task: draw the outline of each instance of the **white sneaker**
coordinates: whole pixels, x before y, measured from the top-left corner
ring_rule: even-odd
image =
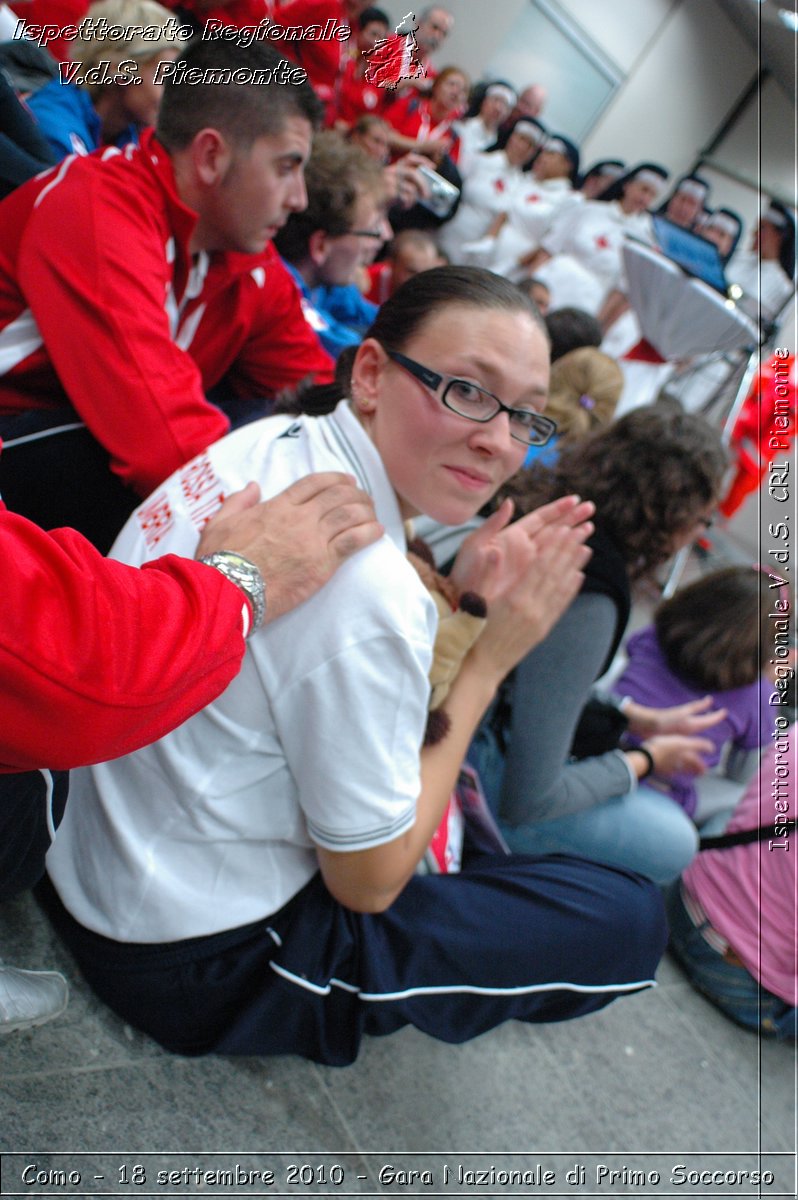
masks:
[[[61,973],[50,971],[28,971],[0,964],[0,1035],[40,1025],[60,1015],[67,1008],[69,992],[67,981]]]

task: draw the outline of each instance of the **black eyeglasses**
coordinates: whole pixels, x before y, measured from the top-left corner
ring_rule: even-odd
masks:
[[[555,422],[533,410],[512,408],[507,406],[491,393],[472,382],[438,373],[398,352],[386,350],[388,357],[404,369],[416,379],[436,394],[445,385],[439,397],[443,405],[451,411],[469,420],[486,424],[501,412],[508,413],[511,437],[527,445],[544,446],[558,430]]]
[[[384,232],[377,230],[356,230],[347,230],[348,235],[362,238],[373,239],[381,241],[385,241],[386,239]]]

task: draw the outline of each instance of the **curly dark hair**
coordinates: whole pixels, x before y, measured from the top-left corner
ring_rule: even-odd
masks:
[[[596,504],[596,524],[614,540],[627,563],[632,580],[644,577],[672,556],[674,537],[686,534],[717,501],[728,459],[717,431],[700,416],[686,412],[675,402],[663,401],[636,410],[585,439],[564,448],[557,463],[549,468],[538,464],[512,478],[498,496],[513,496],[519,516],[551,500],[574,492]]]

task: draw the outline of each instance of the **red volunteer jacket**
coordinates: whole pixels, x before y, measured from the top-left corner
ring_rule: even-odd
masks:
[[[114,471],[144,496],[182,465],[228,431],[227,417],[205,399],[205,392],[227,374],[236,393],[249,397],[267,396],[312,374],[320,383],[331,380],[333,364],[303,317],[298,289],[270,244],[262,254],[201,253],[192,261],[188,245],[197,217],[177,196],[170,158],[149,129],[138,147],[110,148],[87,157],[73,156],[15,191],[0,206],[0,414],[72,404],[96,439],[109,451]]]
[[[117,757],[159,738],[217,697],[238,672],[245,648],[241,610],[247,605],[240,590],[210,566],[170,555],[139,570],[104,558],[74,530],[46,531],[5,509],[0,500],[0,592],[3,598],[0,626],[0,672],[3,716],[0,722],[0,773],[42,768],[64,769]]]
[[[334,100],[328,110],[328,123],[332,124],[336,120],[341,120],[351,127],[362,115],[372,115],[381,116],[387,101],[392,98],[392,93],[371,83],[362,75],[357,74],[363,62],[359,57],[350,57],[346,62],[336,82]]]
[[[332,100],[335,83],[344,66],[347,55],[346,41],[330,35],[345,26],[351,28],[344,3],[340,0],[290,0],[275,14],[275,23],[289,28],[302,28],[308,36],[271,42],[274,47],[305,70],[309,81],[323,102],[328,105]]]
[[[449,142],[448,154],[454,164],[458,162],[460,142],[459,137],[452,126],[459,114],[457,110],[450,111],[443,120],[436,122],[431,115],[429,98],[414,92],[409,92],[393,103],[380,115],[401,135],[422,142],[429,140],[441,140]]]

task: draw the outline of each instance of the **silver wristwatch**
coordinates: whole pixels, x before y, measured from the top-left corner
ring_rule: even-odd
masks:
[[[262,625],[266,610],[266,594],[264,580],[258,567],[244,556],[232,551],[218,551],[202,557],[199,561],[216,569],[244,592],[250,602],[252,609],[252,624],[250,634]]]

